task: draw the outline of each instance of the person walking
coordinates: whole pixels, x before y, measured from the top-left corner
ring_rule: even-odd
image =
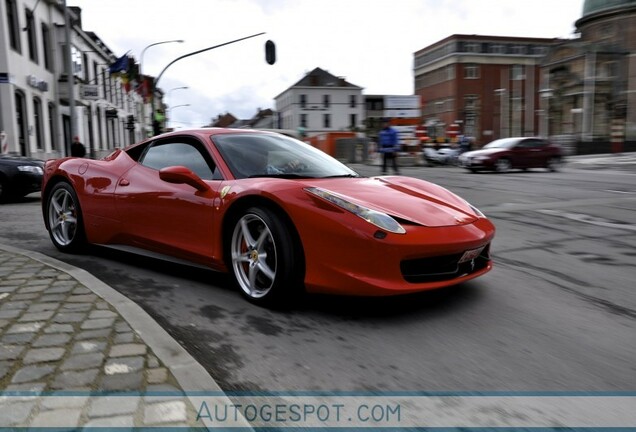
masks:
[[[86,150],[85,147],[80,141],[78,136],[75,136],[71,145],[71,156],[83,158],[86,154]]]
[[[396,130],[390,126],[389,120],[384,120],[382,124],[382,128],[379,134],[379,150],[383,155],[382,173],[387,174],[387,165],[390,161],[396,174],[399,174],[397,162],[397,152],[399,143],[398,138],[398,134]]]

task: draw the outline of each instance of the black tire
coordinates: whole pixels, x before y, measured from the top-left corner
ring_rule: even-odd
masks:
[[[55,185],[47,195],[45,211],[46,225],[51,239],[56,248],[63,252],[70,253],[77,253],[83,251],[86,245],[86,239],[83,218],[79,201],[77,195],[71,185],[65,182],[60,182]]]
[[[512,164],[510,160],[506,158],[501,158],[495,161],[495,171],[499,173],[503,173],[507,172],[512,168]]]
[[[233,220],[232,233],[228,246],[228,263],[235,280],[242,294],[252,303],[270,307],[287,307],[294,303],[302,289],[303,264],[302,253],[293,233],[282,217],[267,207],[250,207]]]
[[[552,156],[554,157],[550,157],[546,163],[546,169],[547,169],[551,172],[557,172],[559,169],[562,163],[562,159],[560,157],[556,157]]]

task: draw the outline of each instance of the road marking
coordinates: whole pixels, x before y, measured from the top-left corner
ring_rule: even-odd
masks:
[[[623,203],[636,201],[636,196],[620,196],[622,197],[612,196],[614,197],[600,198],[576,199],[565,201],[556,201],[548,203],[544,202],[532,203],[503,203],[492,206],[480,206],[479,209],[483,212],[488,215],[495,213],[509,213],[523,211],[538,211],[542,210],[563,208],[579,206],[598,206],[616,203],[618,202]]]
[[[551,215],[581,222],[593,225],[632,231],[636,231],[636,225],[612,221],[598,217],[586,214],[569,212],[549,209],[536,210],[536,211],[543,214]]]
[[[623,194],[636,194],[636,191],[631,191],[617,190],[613,190],[609,189],[604,191],[609,192]]]

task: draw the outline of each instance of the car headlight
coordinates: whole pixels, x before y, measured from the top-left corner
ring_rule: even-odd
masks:
[[[482,161],[490,159],[490,157],[488,156],[478,156],[474,158],[477,160],[478,160]]]
[[[309,187],[304,190],[352,213],[359,217],[376,226],[387,231],[398,234],[405,234],[406,230],[392,217],[388,214],[371,209],[351,202],[343,197],[324,189],[316,187]]]
[[[25,166],[18,166],[17,169],[22,172],[26,172],[36,174],[43,174],[43,170],[42,168],[38,166],[33,166],[27,165]]]
[[[480,217],[485,218],[486,216],[477,208],[468,202],[469,201],[464,200],[464,201],[478,217]]]

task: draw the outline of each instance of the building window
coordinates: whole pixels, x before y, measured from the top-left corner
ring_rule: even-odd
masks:
[[[83,60],[82,65],[86,65],[83,68],[84,81],[88,83],[89,81],[89,72],[88,67],[89,63],[88,58],[88,54],[84,53],[83,53]]]
[[[354,130],[357,126],[357,115],[355,114],[350,114],[350,129]]]
[[[464,45],[464,52],[475,53],[479,53],[481,49],[481,45],[480,43],[470,42],[466,42]]]
[[[613,61],[609,62],[607,62],[602,65],[602,76],[606,78],[614,78],[618,76],[618,66],[617,62]]]
[[[38,57],[36,35],[36,30],[33,13],[30,9],[25,9],[26,25],[29,53],[29,57],[33,62],[38,63]]]
[[[51,45],[50,34],[49,29],[47,25],[43,23],[41,27],[42,39],[42,43],[44,59],[44,66],[48,71],[52,71],[51,58]]]
[[[503,54],[505,53],[505,49],[504,45],[498,44],[493,44],[489,46],[489,52],[493,54]]]
[[[33,98],[34,114],[34,120],[36,136],[35,135],[36,141],[36,145],[39,150],[43,149],[43,136],[42,113],[42,106],[41,101],[37,98]]]
[[[330,95],[326,94],[327,95],[323,95],[323,107],[325,108],[329,108],[330,104]]]
[[[543,46],[533,46],[532,49],[532,53],[535,55],[540,55],[542,56],[546,54],[547,52],[547,48]]]
[[[304,128],[307,128],[307,114],[300,114],[300,126]]]
[[[464,101],[464,107],[465,111],[474,111],[477,109],[478,105],[479,96],[474,94],[470,94],[465,96]]]
[[[356,106],[356,95],[350,95],[350,106],[351,108],[355,108]]]
[[[323,127],[326,128],[331,128],[331,118],[330,114],[324,114],[323,117]]]
[[[10,43],[11,48],[19,53],[21,53],[20,37],[19,18],[18,18],[16,2],[15,0],[6,0],[6,8],[8,28]]]
[[[454,80],[455,78],[455,65],[447,65],[445,69],[445,80],[449,81],[450,80]]]
[[[106,99],[108,98],[107,87],[106,73],[106,69],[102,69],[102,84],[103,94],[103,98]],[[151,89],[148,89],[148,91],[151,91]]]
[[[526,47],[522,45],[513,45],[511,48],[511,54],[526,54]]]
[[[468,64],[464,66],[464,78],[467,79],[478,79],[479,77],[479,65],[472,64]]]
[[[83,70],[82,55],[81,51],[74,46],[71,46],[72,71],[72,75],[79,77],[81,77]]]
[[[523,80],[525,79],[524,66],[522,65],[512,65],[511,70],[510,68],[511,74],[511,80]]]
[[[55,106],[53,103],[48,103],[48,113],[49,131],[51,146],[51,150],[54,151],[57,149],[55,137],[55,133],[56,129],[55,124],[56,115]]]
[[[300,107],[302,108],[306,108],[307,100],[307,95],[305,94],[301,94],[299,95],[300,99]]]

